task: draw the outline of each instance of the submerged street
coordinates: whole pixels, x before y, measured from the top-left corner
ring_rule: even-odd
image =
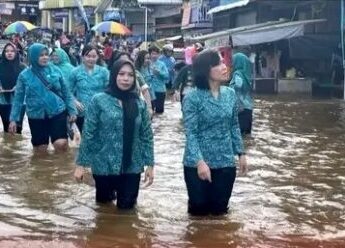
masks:
[[[119,211],[112,205],[97,205],[94,200],[93,180],[89,174],[84,183],[78,185],[73,178],[75,147],[66,155],[55,154],[43,157],[33,157],[27,122],[23,137],[17,137],[1,134],[0,139],[0,247],[144,247],[345,247],[345,160],[344,155],[345,141],[345,103],[337,100],[294,99],[274,96],[256,97],[254,113],[254,127],[252,137],[246,138],[246,146],[250,168],[247,177],[237,177],[230,203],[230,212],[227,216],[202,218],[190,217],[187,213],[187,195],[183,177],[183,167],[181,163],[183,154],[184,136],[179,103],[167,102],[165,114],[154,118],[156,168],[154,185],[140,191],[136,211]]]

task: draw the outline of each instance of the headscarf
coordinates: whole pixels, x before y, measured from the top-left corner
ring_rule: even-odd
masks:
[[[35,71],[40,72],[46,72],[49,70],[49,66],[41,66],[38,61],[39,61],[39,58],[43,50],[47,50],[47,52],[49,52],[48,47],[40,43],[33,43],[29,48],[28,52],[28,56],[29,62],[31,66]]]
[[[130,166],[132,162],[132,153],[134,136],[135,128],[135,121],[139,113],[138,107],[137,103],[138,95],[135,90],[136,86],[135,81],[136,83],[135,69],[133,63],[127,60],[119,60],[114,63],[111,71],[110,78],[110,82],[106,92],[116,98],[122,101],[123,115],[123,149],[122,164],[123,168]],[[133,70],[134,81],[133,86],[129,89],[125,91],[119,89],[116,81],[119,72],[124,65],[130,65]]]
[[[21,65],[18,51],[17,50],[16,45],[12,43],[7,43],[3,49],[1,62],[0,63],[0,81],[1,85],[4,90],[9,90],[13,89],[16,84],[17,79],[20,73],[24,68],[24,65]],[[5,51],[8,46],[12,46],[14,49],[16,53],[14,60],[8,60],[5,55]],[[12,92],[5,92],[4,95],[6,102],[9,102],[12,94],[14,93]]]
[[[233,74],[232,78],[235,78],[236,75],[238,75],[244,80],[247,85],[251,87],[252,86],[252,82],[251,80],[252,78],[251,63],[249,59],[245,54],[241,53],[238,53],[234,54],[232,58],[233,58],[232,65],[233,63]]]
[[[74,67],[72,65],[70,59],[68,55],[63,49],[59,48],[55,48],[52,53],[57,55],[59,58],[59,64],[55,64],[62,72],[65,78],[66,77],[70,74]]]

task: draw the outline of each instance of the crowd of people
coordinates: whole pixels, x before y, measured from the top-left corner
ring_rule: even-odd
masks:
[[[5,132],[21,134],[24,113],[27,117],[31,134],[31,142],[35,151],[45,152],[50,142],[58,153],[68,150],[69,127],[75,122],[81,135],[81,143],[76,155],[76,165],[74,176],[80,182],[83,178],[86,167],[91,167],[96,189],[96,201],[102,203],[113,202],[116,198],[117,208],[130,209],[134,207],[138,196],[141,173],[145,172],[145,180],[148,186],[154,182],[154,147],[151,123],[155,114],[163,114],[167,90],[170,86],[181,101],[186,139],[185,151],[183,159],[184,175],[188,193],[188,212],[193,215],[224,214],[228,212],[228,205],[236,175],[236,167],[235,156],[238,156],[240,172],[245,174],[247,170],[246,156],[242,135],[251,133],[253,101],[251,95],[251,79],[250,60],[243,54],[234,54],[233,59],[233,71],[231,79],[229,72],[218,50],[204,49],[197,44],[192,61],[174,61],[172,44],[165,45],[162,50],[155,46],[150,46],[148,50],[133,49],[132,54],[125,46],[114,48],[111,41],[105,39],[101,45],[96,35],[81,50],[77,64],[72,63],[73,55],[57,43],[50,48],[40,43],[33,43],[28,49],[28,58],[26,66],[21,61],[17,45],[11,42],[5,45],[0,63],[0,112]]]

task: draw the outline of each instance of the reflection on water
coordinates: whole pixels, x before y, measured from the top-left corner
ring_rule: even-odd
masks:
[[[23,137],[12,137],[8,135],[0,135],[0,247],[74,247],[233,247],[345,247],[345,200],[344,196],[345,178],[345,104],[340,101],[322,101],[268,97],[262,97],[256,101],[254,132],[252,137],[246,139],[249,161],[251,169],[247,177],[238,177],[235,184],[229,215],[221,217],[196,218],[188,216],[186,206],[187,196],[184,183],[181,163],[184,143],[184,136],[182,131],[180,107],[178,103],[167,103],[167,110],[165,114],[156,118],[154,122],[156,163],[157,161],[155,185],[140,192],[137,209],[132,211],[119,211],[112,205],[96,205],[94,201],[93,179],[89,175],[84,184],[76,184],[72,177],[74,150],[65,155],[57,155],[52,152],[48,155],[33,156],[27,125]]]

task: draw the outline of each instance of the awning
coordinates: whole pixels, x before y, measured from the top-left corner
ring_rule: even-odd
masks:
[[[232,9],[238,7],[246,6],[250,1],[251,0],[237,0],[233,2],[228,4],[218,6],[208,11],[208,14],[212,14],[227,10]]]
[[[211,33],[191,38],[192,41],[200,41],[214,38],[221,37],[227,35],[232,35],[232,34],[244,31],[250,30],[261,27],[268,26],[276,24],[283,23],[283,21],[271,21],[269,22],[263,23],[245,26],[234,28],[216,32]]]
[[[324,19],[318,19],[316,20],[309,20],[289,22],[252,29],[248,31],[239,32],[232,35],[232,43],[234,47],[239,46],[255,45],[258,44],[273,42],[285,39],[290,39],[295,37],[304,36],[304,25],[327,21]]]
[[[316,19],[314,20],[309,20],[289,22],[283,21],[271,21],[269,22],[251,25],[230,29],[196,37],[194,37],[190,40],[195,41],[204,41],[212,39],[213,40],[217,38],[222,38],[226,36],[231,36],[233,46],[239,46],[252,45],[271,42],[300,36],[304,34],[304,25],[321,22],[325,22],[327,19]]]
[[[178,5],[176,4],[180,4],[182,5],[183,0],[137,0],[138,4],[143,5],[154,5],[158,4],[165,5],[174,4]]]

